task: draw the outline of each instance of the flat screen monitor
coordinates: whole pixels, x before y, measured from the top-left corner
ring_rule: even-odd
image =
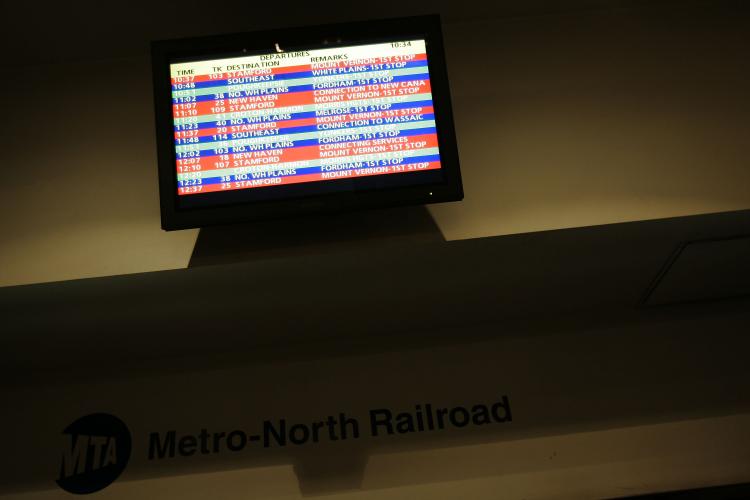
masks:
[[[152,48],[162,228],[170,230],[310,213],[461,200],[463,195],[439,17],[423,17],[278,30],[152,43]]]

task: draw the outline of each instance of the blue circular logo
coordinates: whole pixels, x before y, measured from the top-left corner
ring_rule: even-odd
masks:
[[[101,490],[116,480],[124,470],[131,455],[132,443],[130,433],[126,425],[118,418],[108,414],[97,413],[81,417],[63,430],[63,446],[59,476],[56,482],[65,491],[75,494],[88,494]]]

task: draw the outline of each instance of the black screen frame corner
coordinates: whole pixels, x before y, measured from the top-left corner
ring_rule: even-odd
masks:
[[[412,17],[273,30],[151,42],[151,51],[159,188],[162,229],[167,231],[311,214],[457,201],[464,197],[440,15]],[[285,199],[244,202],[187,209],[179,208],[175,170],[174,135],[169,64],[176,59],[209,57],[245,51],[273,51],[274,43],[282,43],[289,47],[317,47],[333,39],[342,46],[410,38],[418,36],[426,40],[430,79],[441,162],[441,181],[358,191],[354,190],[301,196]]]

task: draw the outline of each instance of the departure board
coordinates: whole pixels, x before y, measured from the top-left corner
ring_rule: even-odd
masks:
[[[383,43],[292,51],[277,46],[277,52],[219,59],[178,61],[170,63],[172,110],[177,193],[181,197],[205,193],[241,190],[306,183],[337,182],[361,177],[388,176],[425,171],[439,171],[441,167],[425,40],[413,39]]]

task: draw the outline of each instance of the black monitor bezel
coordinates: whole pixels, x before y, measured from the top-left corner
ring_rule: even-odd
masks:
[[[175,230],[315,213],[463,200],[463,191],[442,34],[439,15],[382,20],[297,28],[290,28],[215,36],[153,42],[151,47],[157,146],[157,156],[162,229]],[[285,49],[345,46],[381,41],[424,38],[427,43],[427,53],[441,162],[442,182],[437,182],[366,190],[362,191],[354,190],[265,201],[244,202],[200,208],[178,209],[177,178],[175,171],[174,130],[173,126],[170,63],[180,59],[198,59],[204,57],[226,57],[230,54],[274,52],[276,42]]]

